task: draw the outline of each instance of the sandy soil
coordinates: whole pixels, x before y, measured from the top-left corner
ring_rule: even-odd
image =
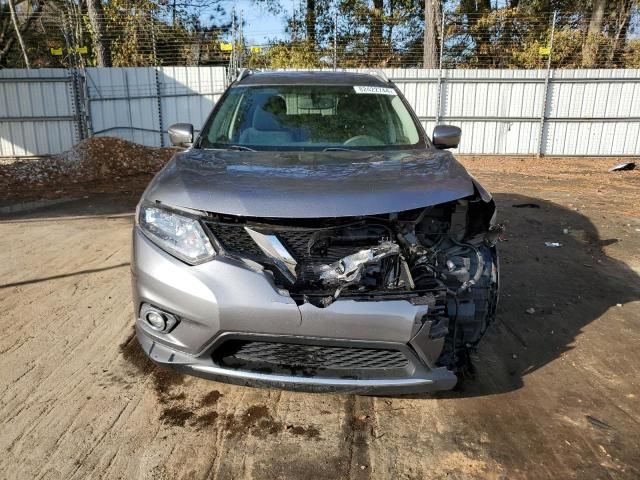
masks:
[[[640,240],[640,177],[637,172],[605,173],[613,159],[524,159],[464,158],[469,169],[494,192],[507,233],[501,246],[503,292],[497,320],[473,358],[478,373],[453,392],[431,396],[375,397],[306,394],[232,386],[189,377],[156,368],[141,353],[133,336],[129,284],[129,241],[133,208],[147,176],[124,177],[110,193],[95,194],[91,182],[80,192],[89,198],[0,220],[0,359],[0,478],[79,478],[362,479],[488,478],[583,479],[600,478],[631,479],[640,478]],[[562,248],[546,248],[544,241],[559,241]],[[522,203],[534,203],[541,208],[513,208]]]

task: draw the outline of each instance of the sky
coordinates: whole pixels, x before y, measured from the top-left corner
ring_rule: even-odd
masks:
[[[279,15],[274,15],[268,12],[266,9],[256,5],[252,0],[238,0],[236,1],[224,1],[223,3],[225,10],[228,14],[228,18],[231,18],[231,12],[234,6],[237,12],[242,11],[245,24],[243,33],[247,44],[266,44],[267,40],[275,38],[281,39],[285,37],[285,17],[293,11],[293,6],[298,4],[297,0],[281,0],[282,6],[285,11]]]

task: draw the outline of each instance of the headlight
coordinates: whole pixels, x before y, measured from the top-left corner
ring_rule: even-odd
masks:
[[[215,256],[215,251],[197,219],[192,218],[151,205],[141,205],[139,209],[137,220],[139,226],[148,238],[165,251],[189,264],[198,264],[209,260]]]

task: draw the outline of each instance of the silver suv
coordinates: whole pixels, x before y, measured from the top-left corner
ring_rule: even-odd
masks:
[[[184,147],[151,182],[139,203],[133,235],[133,293],[138,341],[154,362],[202,377],[248,385],[263,385],[302,390],[389,394],[451,389],[468,361],[468,352],[482,337],[494,316],[498,293],[497,226],[493,199],[445,149],[457,147],[461,130],[452,126],[436,126],[431,141],[397,87],[381,75],[338,72],[244,73],[226,90],[197,137],[191,124],[176,124],[168,130],[173,144]]]

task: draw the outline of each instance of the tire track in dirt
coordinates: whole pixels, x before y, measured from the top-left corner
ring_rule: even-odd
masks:
[[[349,455],[348,464],[348,468],[346,478],[361,480],[369,479],[371,476],[371,464],[369,446],[370,441],[372,437],[372,426],[371,422],[373,410],[373,398],[354,395],[349,395],[346,399],[344,405],[344,413],[343,428],[344,442]]]

